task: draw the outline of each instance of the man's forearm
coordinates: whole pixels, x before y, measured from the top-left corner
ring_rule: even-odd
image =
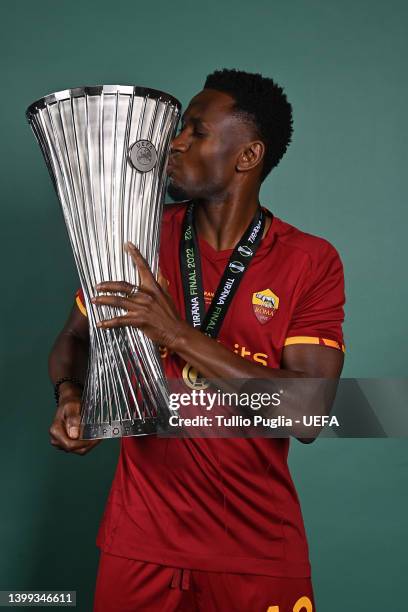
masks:
[[[211,338],[193,328],[184,321],[180,321],[179,332],[176,339],[170,349],[199,371],[202,376],[209,379],[220,379],[232,382],[234,378],[242,380],[255,378],[262,379],[301,378],[307,376],[304,372],[285,369],[274,369],[246,360]]]
[[[48,367],[49,375],[52,383],[54,384],[62,378],[74,378],[82,382],[84,381],[86,374],[88,362],[89,346],[86,341],[71,333],[63,331],[59,335],[56,340],[49,356]]]
[[[327,377],[323,374],[317,373],[319,369],[315,363],[305,362],[305,371],[298,366],[294,369],[272,368],[250,362],[237,355],[221,344],[213,340],[182,321],[177,339],[172,346],[172,350],[195,368],[203,377],[215,381],[217,386],[224,391],[237,392],[240,398],[247,395],[258,398],[262,394],[270,396],[277,393],[280,397],[280,405],[268,404],[257,409],[256,413],[265,417],[272,418],[280,414],[293,420],[291,435],[301,438],[315,438],[321,429],[319,425],[315,427],[304,427],[303,417],[309,415],[320,417],[329,414],[337,386],[337,377]],[[254,414],[249,405],[243,407],[238,399],[238,405],[232,408],[232,414],[238,409],[245,413]],[[316,357],[322,358],[317,352]]]

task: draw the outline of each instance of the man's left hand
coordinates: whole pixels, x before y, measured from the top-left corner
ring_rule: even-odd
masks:
[[[159,282],[156,281],[146,261],[134,244],[128,242],[125,247],[137,268],[139,273],[140,284],[137,291],[132,293],[133,285],[124,281],[111,281],[99,283],[96,287],[97,291],[125,294],[126,298],[119,295],[106,295],[94,297],[91,301],[98,306],[103,305],[118,307],[127,310],[126,314],[99,322],[96,326],[106,329],[130,326],[141,329],[152,341],[170,349],[178,335],[179,329],[183,323],[167,290],[165,278],[159,276]]]

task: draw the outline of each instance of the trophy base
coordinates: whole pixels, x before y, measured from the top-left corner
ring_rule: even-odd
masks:
[[[156,433],[159,422],[157,418],[149,418],[144,420],[140,419],[134,420],[112,421],[111,423],[87,424],[81,424],[80,429],[80,439],[86,440],[91,439],[116,438],[123,437],[149,435]]]

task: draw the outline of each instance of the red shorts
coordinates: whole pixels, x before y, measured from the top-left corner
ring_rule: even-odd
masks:
[[[315,612],[311,580],[307,578],[283,578],[258,575],[209,572],[168,567],[112,555],[101,551],[94,600],[94,612],[292,612]]]

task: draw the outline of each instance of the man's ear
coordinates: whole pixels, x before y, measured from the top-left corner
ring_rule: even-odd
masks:
[[[237,161],[236,168],[237,171],[244,172],[252,169],[261,163],[264,157],[265,151],[265,144],[261,141],[253,141],[246,146],[239,154]]]

